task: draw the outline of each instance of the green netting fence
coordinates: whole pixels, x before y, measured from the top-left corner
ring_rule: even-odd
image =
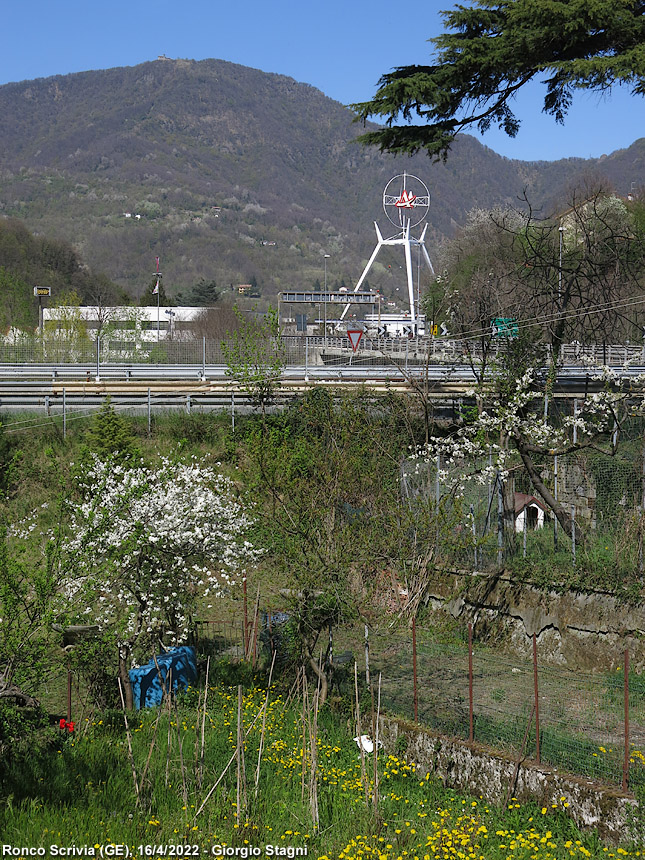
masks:
[[[630,789],[645,782],[645,678],[629,670],[625,685],[624,653],[615,654],[617,671],[590,672],[543,664],[536,641],[536,664],[531,653],[524,657],[506,655],[475,642],[470,653],[466,633],[463,642],[443,642],[427,630],[416,629],[416,661],[412,632],[370,631],[367,661],[360,631],[355,634],[355,658],[363,678],[367,669],[373,687],[380,681],[382,706],[386,711],[415,720],[439,733],[480,744],[511,758],[531,760],[579,776],[620,785],[627,779]],[[625,690],[627,685],[627,737],[625,727]]]

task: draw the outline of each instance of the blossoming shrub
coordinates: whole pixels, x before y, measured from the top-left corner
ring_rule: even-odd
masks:
[[[122,656],[150,657],[161,641],[170,646],[186,642],[199,601],[216,598],[255,562],[259,554],[245,536],[253,521],[231,481],[203,461],[178,462],[164,457],[153,467],[141,464],[134,466],[94,458],[81,484],[82,500],[71,506],[69,535],[61,549],[67,575],[65,589],[73,611],[83,619],[115,633]]]

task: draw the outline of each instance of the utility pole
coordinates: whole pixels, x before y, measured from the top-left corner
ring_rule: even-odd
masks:
[[[153,290],[153,295],[157,295],[157,343],[160,339],[160,281],[162,274],[159,270],[159,264],[160,258],[156,255],[156,273],[153,274],[156,278],[156,284]]]

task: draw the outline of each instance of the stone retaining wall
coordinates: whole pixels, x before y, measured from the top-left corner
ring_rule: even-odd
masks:
[[[536,588],[514,582],[508,574],[490,575],[464,572],[444,575],[429,586],[428,606],[436,611],[447,611],[454,617],[473,622],[477,637],[482,640],[501,640],[506,649],[523,656],[530,656],[532,634],[537,636],[540,658],[548,663],[580,669],[611,671],[622,665],[624,648],[629,650],[631,665],[638,672],[645,671],[645,605],[626,606],[609,594],[597,593],[592,594],[545,592]]]
[[[563,809],[563,796],[568,804],[566,811],[581,829],[597,829],[601,839],[615,843],[629,841],[630,835],[627,828],[628,810],[637,808],[634,797],[614,788],[560,773],[554,768],[542,767],[523,761],[518,768],[517,759],[506,758],[477,744],[471,746],[461,741],[441,736],[397,718],[382,717],[379,728],[385,751],[392,754],[399,749],[403,737],[407,761],[414,761],[419,774],[430,773],[442,780],[444,785],[476,797],[482,796],[488,803],[501,806],[514,796],[520,802],[533,801],[550,811],[553,804]]]

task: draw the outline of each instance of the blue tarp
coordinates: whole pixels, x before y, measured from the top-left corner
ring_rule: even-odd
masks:
[[[184,689],[197,680],[196,652],[194,648],[185,646],[172,649],[156,658],[159,669],[153,659],[145,665],[129,670],[129,676],[132,687],[134,706],[138,709],[161,704],[163,697],[163,686],[168,687],[168,676],[171,672],[172,690]]]

